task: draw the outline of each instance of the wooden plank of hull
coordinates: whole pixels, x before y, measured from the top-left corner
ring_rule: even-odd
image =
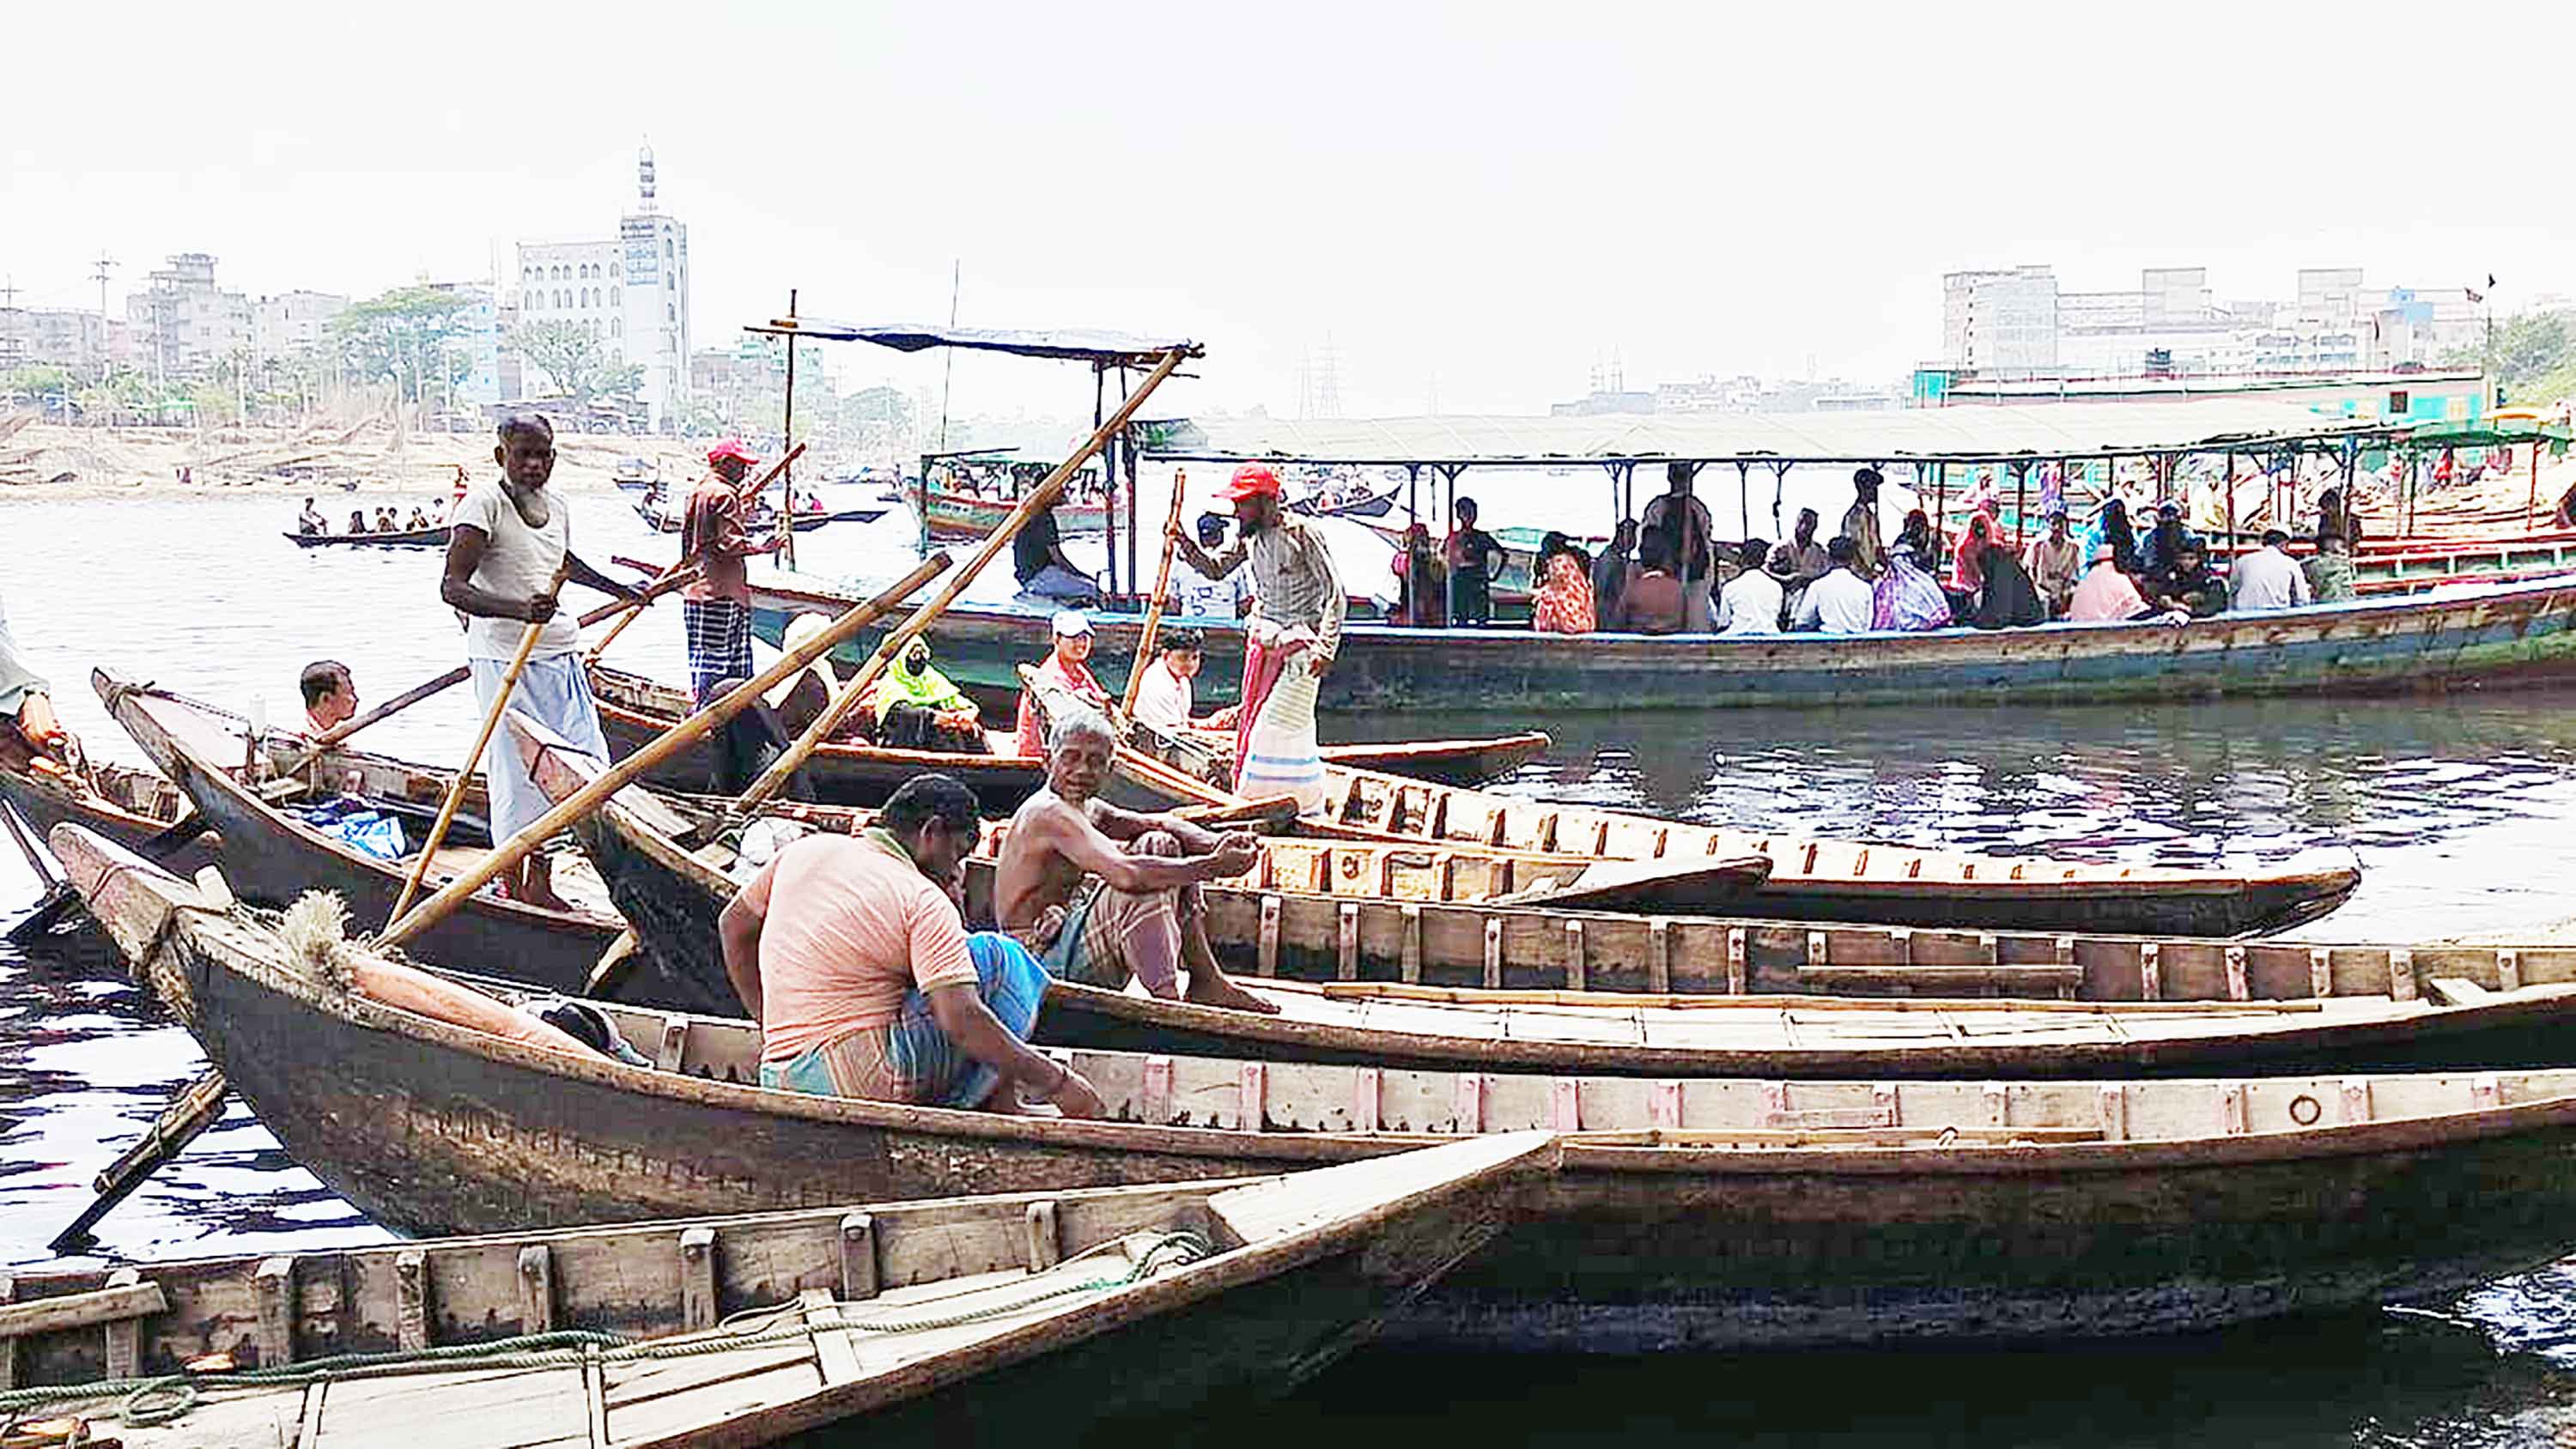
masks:
[[[129,849],[138,848],[177,821],[181,812],[175,791],[169,808],[160,813],[147,813],[96,793],[70,790],[62,781],[15,771],[0,770],[0,798],[12,804],[44,835],[63,822],[78,824]],[[163,862],[174,871],[187,876],[215,861],[213,851],[202,841],[185,844]]]
[[[1204,1177],[1382,1154],[1431,1135],[1536,1127],[1616,1134],[1567,1146],[1561,1175],[1536,1191],[1514,1227],[1399,1317],[1404,1333],[1472,1343],[1585,1350],[1864,1341],[1887,1335],[2004,1337],[2158,1332],[2422,1297],[2554,1259],[2576,1240],[2576,1072],[2100,1083],[1632,1081],[1281,1065],[1256,1074],[1229,1060],[1159,1059],[1166,1089],[1149,1111],[1147,1058],[1076,1053],[1120,1121],[1068,1122],[800,1096],[524,1048],[321,990],[285,959],[274,938],[234,919],[174,910],[193,890],[138,863],[104,871],[104,844],[66,856],[100,918],[298,1160],[385,1222],[421,1231],[522,1227],[980,1190],[1095,1186],[1117,1177]],[[749,1026],[698,1022],[707,1072],[746,1072],[757,1053]]]
[[[283,907],[311,889],[337,892],[355,919],[382,921],[402,888],[402,870],[322,837],[275,809],[203,753],[192,737],[205,729],[198,707],[174,698],[129,693],[104,674],[96,677],[113,716],[194,804],[221,838],[219,857],[228,881],[244,899]],[[578,994],[601,954],[624,928],[623,922],[585,913],[552,911],[478,895],[424,934],[411,948],[418,959],[447,964],[489,963],[519,981]],[[646,951],[618,989],[629,1000],[684,1009],[730,1011],[737,1005],[728,981],[685,974]],[[437,788],[444,788],[445,771],[408,767]]]
[[[1753,639],[1597,635],[1559,642],[1516,630],[1418,630],[1351,624],[1318,704],[1328,710],[1472,709],[1487,711],[1760,707],[1958,701],[2070,702],[2298,693],[2353,693],[2542,684],[2576,674],[2576,581],[2560,576],[2447,595],[2380,599],[2170,625],[2062,625],[2026,630]],[[951,610],[935,631],[941,656],[961,683],[1007,688],[1012,664],[1044,655],[1046,615],[989,608]],[[1230,703],[1241,660],[1241,629],[1209,620],[1205,702]],[[1096,618],[1093,669],[1114,692],[1122,683],[1136,643],[1136,624]],[[847,607],[836,594],[769,584],[754,588],[764,633],[774,637],[788,609]]]

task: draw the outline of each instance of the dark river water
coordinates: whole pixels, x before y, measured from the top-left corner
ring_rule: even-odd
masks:
[[[2312,849],[2356,852],[2367,874],[2353,902],[2300,934],[2320,940],[2532,931],[2576,914],[2565,886],[2576,857],[2576,696],[2525,695],[2159,706],[1769,710],[1690,716],[1600,712],[1529,720],[1452,716],[1327,720],[1328,739],[1548,729],[1556,744],[1507,789],[1771,828],[1985,849],[2194,864],[2277,859]],[[1448,1432],[1540,1445],[1724,1442],[1759,1445],[2576,1445],[2576,1259],[2447,1303],[2200,1338],[2050,1350],[1540,1361],[1365,1354],[1265,1414],[1216,1416],[1172,1431],[1189,1444],[1400,1443]],[[95,754],[140,759],[85,687],[93,663],[291,722],[300,665],[326,655],[352,664],[367,699],[386,697],[457,662],[455,626],[435,597],[435,554],[295,549],[281,538],[300,493],[191,499],[0,503],[0,592],[18,638]],[[134,988],[103,945],[29,957],[0,953],[0,1267],[44,1258],[46,1240],[87,1201],[87,1182],[202,1064],[193,1043]],[[387,1237],[299,1167],[240,1106],[102,1225],[102,1252],[120,1256],[315,1249]],[[807,569],[830,576],[891,574],[909,559],[910,527],[902,515],[800,538]],[[472,739],[471,695],[460,688],[371,730],[372,748],[453,764]],[[577,552],[664,560],[673,552],[606,494],[575,499]],[[657,610],[618,641],[615,662],[683,679],[676,611]],[[35,883],[14,851],[0,853],[0,924],[34,901]]]

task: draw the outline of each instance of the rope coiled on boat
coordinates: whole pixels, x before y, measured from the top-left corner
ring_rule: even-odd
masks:
[[[114,1400],[113,1416],[131,1428],[149,1427],[181,1419],[211,1390],[285,1387],[438,1372],[464,1366],[480,1369],[581,1368],[588,1364],[667,1360],[808,1340],[815,1330],[899,1334],[957,1327],[1001,1319],[1056,1300],[1129,1286],[1166,1269],[1188,1265],[1213,1255],[1214,1245],[1195,1231],[1158,1234],[1125,1273],[1031,1291],[955,1313],[871,1318],[849,1316],[872,1307],[866,1301],[835,1301],[839,1323],[735,1330],[723,1325],[713,1334],[676,1340],[639,1341],[603,1331],[565,1330],[487,1341],[384,1353],[336,1355],[281,1367],[105,1380],[81,1384],[0,1390],[0,1423],[30,1409],[62,1408]],[[790,1303],[738,1312],[725,1325],[753,1318],[769,1321],[803,1306]],[[1069,1263],[1118,1245],[1114,1240],[1065,1261]]]

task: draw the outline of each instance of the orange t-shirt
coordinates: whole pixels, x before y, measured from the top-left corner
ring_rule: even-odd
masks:
[[[958,908],[899,848],[872,836],[812,835],[790,843],[743,888],[743,900],[765,915],[758,948],[762,997],[763,1062],[785,1062],[832,1038],[895,1020],[909,991],[977,981]]]

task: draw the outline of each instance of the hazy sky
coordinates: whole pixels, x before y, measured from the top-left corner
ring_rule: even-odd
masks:
[[[484,276],[515,240],[607,235],[631,200],[638,141],[658,154],[663,206],[690,223],[699,345],[722,344],[800,287],[806,311],[849,318],[942,319],[956,260],[966,323],[1183,331],[1209,344],[1204,380],[1175,386],[1172,406],[1296,408],[1301,354],[1333,342],[1346,414],[1542,410],[1616,351],[1631,385],[1710,372],[1891,378],[1938,351],[1941,272],[2048,261],[2071,289],[2131,287],[2141,265],[2208,265],[2219,297],[2289,295],[2299,265],[2363,265],[2371,282],[2451,287],[2498,274],[2500,306],[2576,286],[2564,76],[2576,7],[2309,5],[1407,5],[548,5],[14,5],[8,23],[11,124],[0,135],[0,267],[28,305],[95,306],[89,258],[116,256],[115,297],[175,250],[212,251],[228,286],[369,293],[413,276]],[[1087,389],[1075,370],[991,360],[959,365],[959,409],[1057,405]],[[936,378],[932,364],[841,352],[843,383]]]

